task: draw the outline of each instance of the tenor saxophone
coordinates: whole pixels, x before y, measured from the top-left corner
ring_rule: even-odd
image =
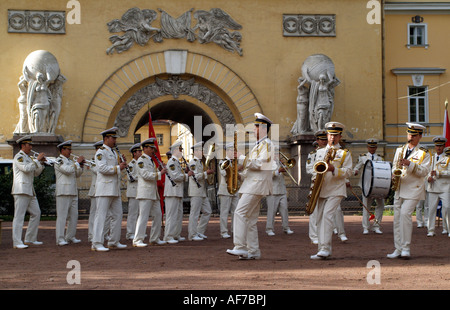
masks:
[[[403,158],[403,156],[406,146],[407,148],[408,143],[407,143],[402,147],[401,152],[396,162],[395,168],[392,173],[392,181],[391,190],[395,192],[396,191],[398,190],[400,183],[402,172],[402,167],[400,163]]]
[[[235,157],[231,160],[227,160],[222,163],[220,167],[222,169],[226,171],[226,177],[225,179],[227,184],[227,188],[228,192],[232,195],[236,193],[239,189],[240,185],[238,182],[238,160],[235,155]],[[235,132],[234,135],[234,150],[236,153],[237,149],[237,132]]]
[[[308,215],[312,214],[317,204],[317,203],[326,172],[331,161],[333,161],[336,155],[337,149],[332,145],[328,150],[326,155],[324,159],[315,163],[313,167],[314,171],[316,172],[311,181],[311,185],[310,190],[308,197],[308,201],[306,205],[306,211]]]

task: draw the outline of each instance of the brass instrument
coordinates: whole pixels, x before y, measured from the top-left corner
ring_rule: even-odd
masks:
[[[182,155],[181,157],[185,165],[189,172],[190,170],[191,172],[189,165],[186,160]],[[202,187],[201,186],[196,177],[195,175],[196,174],[192,175],[192,177],[194,180],[198,188]]]
[[[208,169],[210,164],[212,160],[212,155],[215,151],[215,145],[213,142],[209,147],[207,155],[205,158],[205,164],[204,162],[205,168],[206,169]],[[213,185],[214,183],[214,174],[209,174],[211,175],[207,175],[207,182],[209,185]]]
[[[328,150],[328,151],[323,160],[324,161],[319,161],[314,164],[313,168],[316,173],[314,177],[312,178],[311,183],[310,192],[308,196],[309,201],[306,205],[306,211],[308,214],[312,214],[316,206],[324,179],[325,173],[328,171],[329,163],[334,160],[337,150],[333,145]]]
[[[286,155],[281,152],[278,153],[285,159],[285,163],[281,160],[279,160],[280,165],[284,168],[285,171],[294,183],[298,185],[298,183],[292,175],[288,170],[289,169],[293,168],[296,164],[296,160],[292,158],[288,158]]]
[[[226,171],[226,178],[225,178],[227,185],[227,189],[230,194],[233,195],[239,190],[240,185],[238,182],[238,160],[235,155],[235,157],[231,160],[227,160],[221,163],[220,169],[222,169]],[[237,148],[237,132],[235,132],[234,135],[234,151],[236,154]]]
[[[52,166],[56,163],[56,158],[52,157],[44,157],[44,161],[43,162],[45,165]],[[37,159],[37,158],[39,154],[38,152],[31,150],[32,155],[33,158]]]
[[[408,144],[407,142],[402,148],[398,158],[396,162],[395,168],[392,173],[393,177],[392,179],[392,183],[391,190],[395,192],[399,188],[401,176],[403,171],[401,166],[400,163],[400,162],[403,158],[403,154]]]
[[[129,169],[128,165],[127,164],[125,168],[129,178],[130,182],[134,182],[136,181],[134,177],[132,175],[130,170]],[[121,161],[121,162],[125,162],[125,158],[123,156],[120,152],[118,147],[116,145],[115,148],[118,154]]]
[[[81,165],[85,165],[90,167],[95,166],[95,162],[91,160],[84,159],[80,164]],[[76,162],[80,156],[76,155],[71,153],[71,155]]]

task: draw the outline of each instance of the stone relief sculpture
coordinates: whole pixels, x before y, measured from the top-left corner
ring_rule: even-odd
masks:
[[[325,124],[330,121],[334,108],[334,88],[340,84],[339,80],[335,75],[335,68],[333,62],[328,56],[321,54],[316,54],[308,57],[304,62],[301,70],[303,75],[299,80],[297,103],[297,119],[291,131],[294,134],[300,134],[310,132],[315,132],[324,128]],[[307,122],[305,114],[308,116],[309,126],[306,125]],[[310,84],[309,88],[305,86],[306,82]],[[305,106],[307,106],[307,112]]]
[[[118,54],[129,49],[136,43],[142,46],[146,45],[153,36],[155,42],[159,42],[162,40],[161,36],[155,36],[160,33],[160,29],[151,26],[151,23],[157,18],[157,13],[153,10],[146,9],[142,10],[138,8],[131,8],[122,15],[121,19],[115,19],[107,23],[108,29],[111,33],[125,32],[123,35],[113,35],[108,39],[114,44],[106,50],[107,54],[112,54],[115,50]]]
[[[195,81],[195,78],[184,80],[177,76],[172,76],[167,79],[156,78],[155,82],[140,89],[131,96],[125,103],[119,111],[115,121],[114,126],[120,128],[118,132],[120,136],[126,136],[131,123],[133,119],[140,109],[148,104],[149,101],[162,96],[171,95],[176,99],[181,95],[187,95],[197,99],[204,103],[218,115],[222,127],[225,128],[227,124],[235,124],[236,122],[232,113],[225,102],[221,99],[219,95],[205,86]]]
[[[162,9],[158,8],[161,13],[160,28],[156,28],[150,25],[157,19],[157,13],[153,10],[148,9],[130,8],[120,19],[115,19],[107,23],[109,32],[114,33],[125,32],[121,35],[114,35],[109,38],[113,44],[106,50],[106,54],[121,53],[128,50],[136,43],[144,47],[152,37],[155,43],[161,43],[165,39],[185,39],[190,42],[198,41],[203,44],[210,43],[214,43],[223,48],[231,52],[237,52],[241,57],[243,53],[240,43],[242,39],[242,34],[238,31],[232,31],[228,30],[239,30],[243,27],[231,18],[232,17],[220,8],[214,8],[208,11],[200,10],[195,11],[193,15],[197,19],[197,23],[191,28],[191,14],[195,9],[191,9],[183,14],[179,18],[174,18]]]
[[[62,95],[62,84],[67,80],[60,72],[59,65],[54,55],[47,51],[41,50],[31,52],[24,61],[23,70],[23,74],[20,78],[18,86],[20,94],[18,99],[20,115],[19,120],[14,133],[49,133],[54,134],[61,109]]]
[[[233,30],[238,30],[242,29],[242,26],[236,22],[225,12],[219,8],[214,8],[208,11],[199,10],[194,13],[194,17],[199,21],[195,27],[194,25],[194,30],[199,29],[198,37],[200,43],[208,43],[213,42],[231,52],[235,51],[242,56],[242,50],[240,47],[240,42],[242,38],[241,33],[237,31],[233,32],[228,31],[227,27]]]

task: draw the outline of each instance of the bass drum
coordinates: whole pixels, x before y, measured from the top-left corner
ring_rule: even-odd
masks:
[[[367,160],[364,166],[362,177],[362,191],[363,195],[367,198],[378,198],[385,199],[388,195],[391,187],[392,179],[392,166],[390,162],[381,161],[377,161]]]

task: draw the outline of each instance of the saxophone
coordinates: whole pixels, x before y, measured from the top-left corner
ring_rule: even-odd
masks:
[[[208,169],[211,163],[213,156],[214,151],[215,153],[215,143],[212,143],[209,147],[208,153],[205,159],[204,165],[205,169]],[[209,174],[211,175],[207,175],[207,182],[209,185],[213,185],[214,183],[214,179],[215,175],[213,174]]]
[[[227,184],[227,188],[228,192],[232,195],[236,193],[239,190],[240,184],[238,184],[238,160],[235,156],[234,159],[225,161],[220,165],[220,169],[222,169],[226,171],[226,177],[225,179]],[[235,132],[234,135],[234,150],[236,153],[237,149],[237,132]]]
[[[407,148],[408,143],[407,143],[402,147],[401,152],[396,162],[395,168],[392,173],[392,181],[391,190],[395,192],[396,191],[398,190],[402,173],[402,167],[400,163],[403,158],[403,156],[406,146]]]
[[[311,185],[310,190],[308,197],[308,202],[306,205],[306,211],[308,215],[312,214],[316,206],[324,179],[326,173],[328,169],[329,163],[334,160],[337,150],[333,145],[328,149],[327,153],[322,161],[319,161],[314,164],[313,168],[316,173],[313,177],[311,181]]]

